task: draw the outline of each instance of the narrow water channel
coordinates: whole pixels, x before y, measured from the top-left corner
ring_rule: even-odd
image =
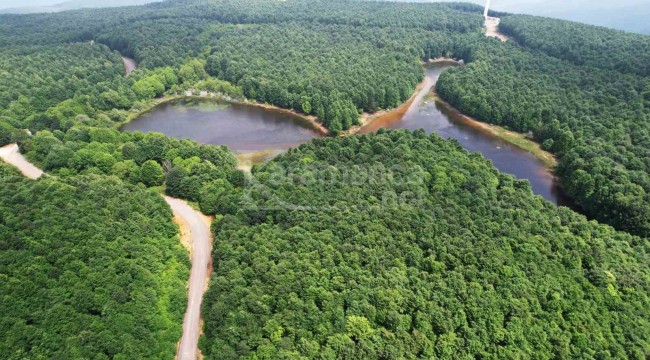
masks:
[[[461,119],[455,111],[433,101],[427,101],[426,96],[435,85],[442,71],[453,65],[442,63],[426,67],[426,79],[423,89],[409,108],[403,115],[393,116],[389,114],[372,122],[367,126],[361,129],[360,133],[375,132],[380,128],[416,130],[421,128],[428,134],[435,133],[445,138],[454,139],[469,151],[482,153],[484,157],[492,161],[495,167],[501,171],[529,181],[531,185],[533,192],[559,205],[569,205],[570,203],[559,187],[552,172],[545,167],[543,163],[532,154],[513,145],[495,136],[470,125]]]

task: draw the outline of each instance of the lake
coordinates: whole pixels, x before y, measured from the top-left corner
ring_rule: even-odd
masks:
[[[314,138],[323,136],[314,126],[298,116],[282,111],[241,104],[232,104],[211,99],[189,98],[163,103],[123,127],[124,131],[160,132],[176,138],[189,138],[204,144],[225,145],[238,154],[267,151],[273,156],[287,149],[298,146]],[[529,181],[533,192],[559,205],[571,205],[560,189],[552,172],[534,155],[464,122],[454,110],[432,101],[427,101],[426,97],[444,69],[453,65],[447,64],[437,64],[426,68],[426,78],[422,88],[411,105],[385,115],[361,129],[360,133],[374,132],[380,128],[417,130],[422,129],[429,133],[435,133],[445,138],[455,139],[467,150],[481,153],[501,171]]]
[[[121,130],[128,131],[159,132],[178,138],[189,138],[205,144],[226,145],[233,151],[237,153],[248,153],[266,150],[285,150],[297,146],[314,138],[323,136],[314,126],[298,116],[286,112],[246,105],[228,103],[212,99],[201,99],[189,98],[164,103],[157,106],[149,112],[125,125]]]

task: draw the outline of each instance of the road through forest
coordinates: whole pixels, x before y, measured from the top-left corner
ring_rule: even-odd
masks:
[[[209,270],[211,249],[209,223],[203,215],[189,206],[185,201],[168,197],[164,200],[169,204],[175,216],[185,222],[189,230],[190,242],[192,246],[192,265],[189,282],[188,303],[183,323],[183,334],[177,352],[177,360],[196,360],[198,352],[198,341],[201,329],[200,328],[201,306],[204,291],[206,287]],[[0,148],[0,158],[5,162],[18,168],[26,177],[35,180],[42,176],[44,172],[29,162],[20,152],[17,144],[11,144]],[[178,224],[182,230],[184,224]]]
[[[19,148],[17,144],[10,144],[0,148],[0,158],[5,162],[14,166],[19,169],[20,172],[27,177],[34,180],[37,179],[43,175],[43,171],[38,168],[32,164],[20,153]]]
[[[500,23],[500,18],[490,17],[488,17],[485,21],[486,32],[486,36],[491,37],[495,37],[504,42],[508,40],[508,37],[503,34],[499,31],[498,27]]]
[[[187,307],[183,323],[183,334],[178,348],[177,355],[177,360],[196,360],[198,353],[198,341],[201,330],[200,322],[201,316],[201,306],[204,292],[206,287],[209,271],[211,248],[209,226],[203,215],[189,206],[185,201],[168,197],[165,197],[165,201],[169,204],[176,216],[181,218],[186,223],[189,228],[192,246],[192,265],[189,282],[188,301]]]

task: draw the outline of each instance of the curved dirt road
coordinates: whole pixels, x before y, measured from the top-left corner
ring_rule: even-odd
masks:
[[[189,230],[189,235],[192,245],[192,265],[189,282],[188,304],[183,323],[183,334],[177,352],[177,360],[196,360],[198,353],[198,341],[201,329],[200,324],[202,298],[206,288],[210,262],[211,249],[209,223],[203,215],[193,209],[184,201],[164,196],[165,201],[169,204],[175,216],[183,221]],[[20,152],[17,144],[11,144],[0,148],[0,157],[3,161],[16,167],[27,177],[36,180],[45,173],[29,162]]]
[[[177,352],[177,359],[182,360],[196,360],[198,353],[198,341],[200,333],[201,304],[206,286],[210,263],[211,249],[209,225],[207,224],[203,215],[193,209],[184,201],[168,197],[165,197],[165,201],[169,204],[176,216],[181,218],[186,223],[189,228],[192,242],[192,265],[189,282],[188,304],[183,323],[183,334]]]
[[[39,178],[43,175],[43,171],[39,169],[32,164],[19,152],[19,148],[17,144],[10,144],[0,148],[0,158],[5,162],[14,166],[19,169],[20,172],[27,177],[34,180]]]

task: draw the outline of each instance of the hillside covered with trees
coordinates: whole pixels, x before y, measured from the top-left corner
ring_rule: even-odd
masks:
[[[64,44],[60,45],[34,46],[14,46],[0,48],[0,113],[11,114],[17,121],[26,118],[38,112],[43,112],[59,103],[77,96],[86,96],[91,93],[96,83],[108,80],[124,74],[124,67],[118,55],[103,46],[88,46],[88,44]]]
[[[125,121],[123,110],[142,107],[152,98],[192,88],[220,92],[234,98],[246,98],[318,116],[334,135],[359,122],[359,114],[393,107],[407,99],[423,76],[418,61],[443,55],[463,58],[469,65],[444,72],[437,89],[442,97],[467,114],[487,122],[502,125],[531,135],[560,158],[559,176],[567,193],[590,216],[645,237],[650,230],[650,180],[648,176],[648,105],[650,90],[647,69],[648,37],[552,19],[503,14],[501,29],[519,44],[501,44],[481,36],[480,6],[465,4],[380,3],[357,1],[259,1],[252,4],[246,0],[194,1],[177,0],[128,9],[84,10],[58,14],[1,17],[7,26],[0,28],[2,51],[0,62],[8,68],[26,67],[25,71],[0,73],[3,81],[0,91],[2,128],[59,129],[65,131],[80,121],[89,126],[109,126]],[[142,68],[127,79],[119,74],[119,59],[103,45],[138,59]],[[105,45],[69,44],[93,39]]]
[[[127,183],[144,185],[148,187],[159,187],[165,184],[165,190],[168,195],[202,203],[211,203],[213,196],[208,189],[214,190],[216,185],[226,189],[242,186],[243,178],[242,173],[235,169],[237,161],[234,155],[224,147],[198,144],[190,140],[179,140],[156,133],[143,134],[139,133],[132,134],[108,128],[91,128],[83,126],[75,126],[64,133],[60,131],[55,132],[41,131],[32,138],[21,141],[22,149],[32,161],[48,172],[66,178],[73,178],[79,175],[91,175],[114,176]],[[215,214],[214,208],[203,207],[204,213]]]
[[[528,183],[500,173],[479,155],[466,152],[455,143],[419,132],[383,131],[379,134],[312,141],[256,169],[241,205],[215,223],[214,272],[205,303],[206,337],[202,347],[208,358],[235,359],[306,358],[310,359],[487,358],[646,358],[650,345],[649,242],[590,221],[566,208],[558,208],[532,194]]]
[[[523,15],[513,15],[505,17],[499,26],[500,30],[512,37],[520,44],[526,47],[540,50],[552,56],[567,60],[578,65],[585,65],[648,77],[650,73],[650,36],[646,36],[568,21]]]
[[[565,190],[582,209],[591,216],[625,230],[644,236],[650,236],[650,78],[647,71],[650,37],[548,19],[508,18],[503,19],[502,29],[522,44],[487,42],[473,49],[473,61],[466,66],[452,69],[443,73],[437,85],[438,94],[464,113],[486,122],[502,125],[524,133],[530,133],[546,149],[557,155],[560,161],[557,171]],[[545,29],[555,27],[557,22],[567,36]],[[571,51],[557,51],[562,48],[571,48]]]
[[[117,179],[93,176],[80,176],[65,182],[52,178],[29,181],[8,165],[0,164],[0,295],[0,358],[8,359],[170,359],[181,333],[181,324],[186,302],[185,285],[189,272],[189,259],[179,241],[171,212],[160,196],[142,188],[124,184]]]
[[[335,135],[357,123],[360,112],[391,108],[408,99],[423,75],[418,59],[446,55],[452,51],[450,36],[480,31],[482,24],[481,16],[458,9],[452,4],[413,4],[375,3],[359,1],[317,1],[297,0],[292,2],[231,0],[209,2],[176,0],[125,9],[106,9],[101,12],[79,11],[73,13],[32,16],[1,16],[8,26],[0,29],[4,44],[12,46],[95,40],[136,59],[142,67],[152,69],[167,66],[179,67],[198,57],[207,74],[199,74],[194,83],[210,74],[243,89],[247,98],[318,116]],[[133,98],[127,88],[113,80],[109,87],[124,98]],[[163,90],[152,93],[159,96]]]

